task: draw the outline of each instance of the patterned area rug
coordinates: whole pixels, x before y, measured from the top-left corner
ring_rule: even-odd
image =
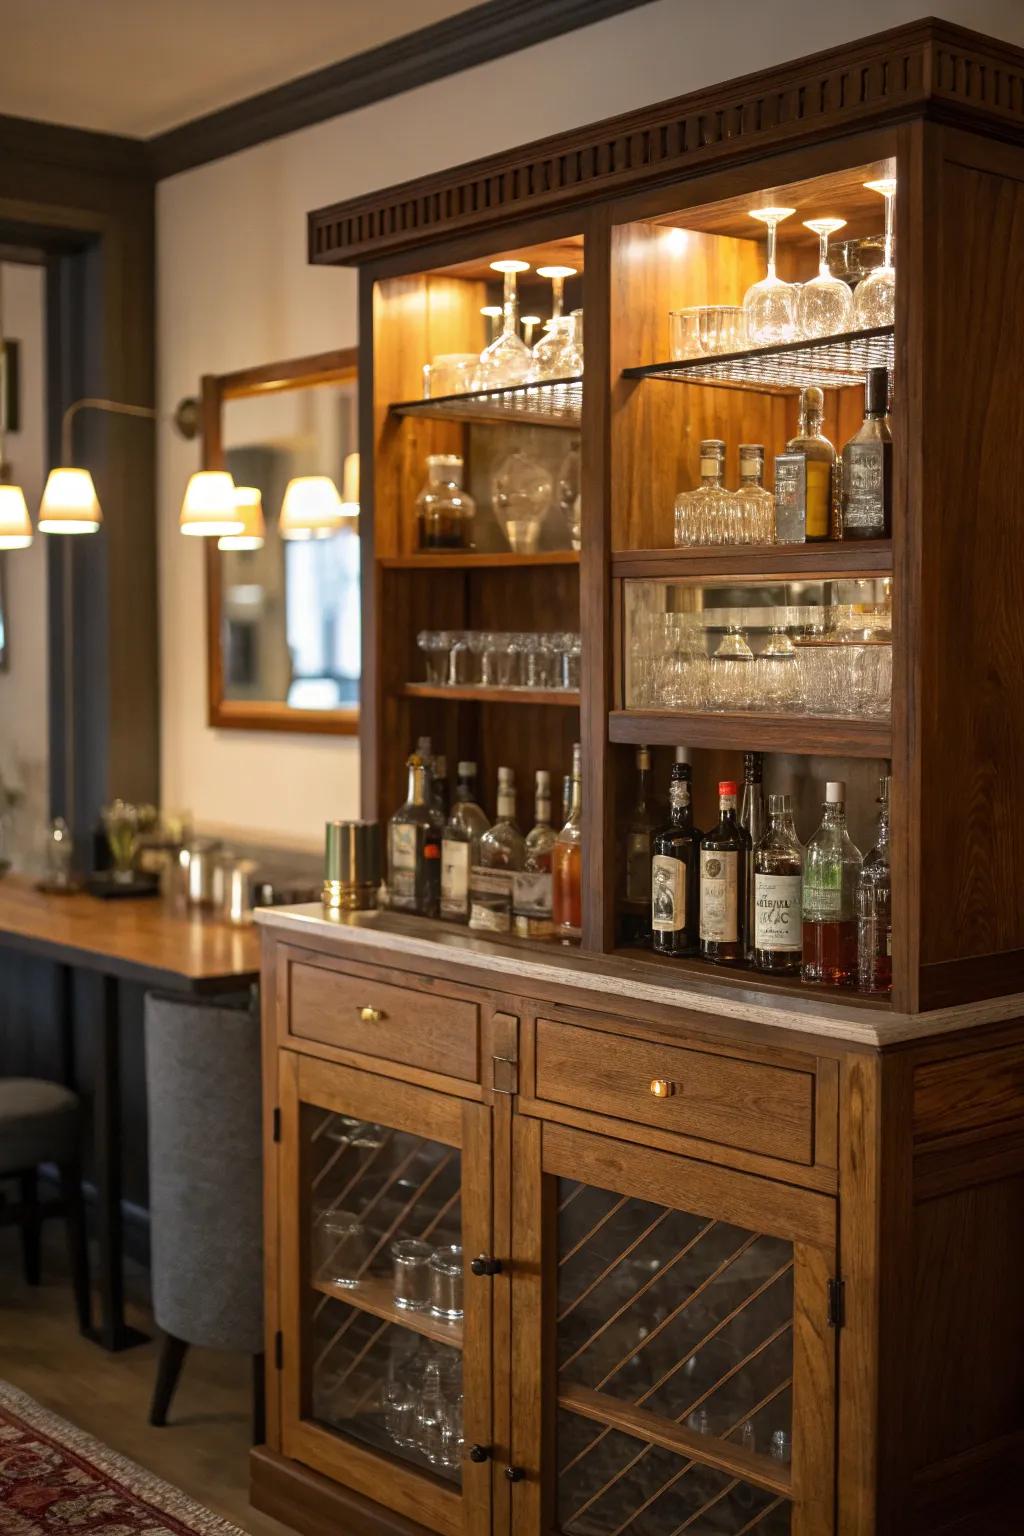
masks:
[[[8,1384],[0,1382],[0,1533],[4,1536],[244,1536],[238,1527],[208,1511],[176,1489],[107,1448]]]

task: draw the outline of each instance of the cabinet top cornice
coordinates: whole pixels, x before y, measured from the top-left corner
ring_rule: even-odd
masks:
[[[941,20],[927,18],[785,64],[311,212],[308,216],[309,258],[312,263],[354,265],[408,251],[462,233],[607,200],[745,158],[922,115],[982,127],[999,136],[1024,141],[1024,49]]]

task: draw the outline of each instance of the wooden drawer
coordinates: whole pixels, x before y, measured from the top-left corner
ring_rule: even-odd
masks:
[[[813,1163],[814,1073],[628,1037],[540,1018],[536,1026],[536,1097],[789,1161],[807,1164]],[[655,1096],[653,1084],[666,1085],[665,1097]]]
[[[460,1079],[476,1081],[479,1075],[478,1043],[479,1005],[471,1000],[380,979],[369,967],[351,973],[292,958],[287,964],[286,1011],[288,1034],[297,1039],[304,1039]]]

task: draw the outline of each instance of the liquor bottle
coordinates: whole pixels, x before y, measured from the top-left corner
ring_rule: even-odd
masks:
[[[425,770],[426,800],[434,827],[439,833],[443,833],[446,818],[444,810],[439,806],[435,793],[435,762],[431,736],[421,735],[417,740],[415,753],[421,760]]]
[[[508,767],[498,767],[497,814],[494,825],[481,835],[479,846],[479,864],[471,869],[469,928],[485,932],[510,932],[512,927],[512,893],[514,872],[522,870],[525,857],[525,841],[516,821],[515,771]]]
[[[737,818],[737,784],[733,781],[720,781],[719,786],[720,819],[717,826],[702,837],[700,848],[700,946],[701,956],[716,963],[741,964],[743,959],[747,908],[745,884],[747,855],[751,841]]]
[[[407,800],[391,817],[388,830],[389,901],[392,909],[437,917],[439,907],[441,842],[428,801],[427,769],[421,757],[414,753],[408,759],[409,774]]]
[[[802,899],[802,981],[840,986],[852,984],[857,972],[857,928],[855,910],[856,888],[862,861],[861,854],[849,837],[846,824],[845,783],[829,782],[826,787],[823,822],[808,844],[805,857]]]
[[[891,534],[892,496],[892,436],[887,419],[888,403],[888,371],[884,366],[869,369],[865,389],[865,416],[862,426],[843,448],[841,480],[842,538],[847,539],[888,538]]]
[[[514,928],[517,935],[530,938],[549,938],[552,934],[552,859],[556,836],[551,821],[550,774],[543,770],[537,770],[535,778],[535,823],[525,841],[525,853],[522,871],[516,874],[513,881],[513,908]]]
[[[447,758],[439,753],[433,757],[431,768],[431,805],[441,818],[442,829],[447,820],[449,809],[449,788],[447,780]]]
[[[562,813],[559,825],[563,825],[568,821],[571,809],[572,799],[572,773],[563,776],[562,805]]]
[[[892,982],[891,936],[891,881],[889,844],[890,778],[886,775],[880,782],[878,833],[875,845],[865,858],[859,876],[856,893],[858,989],[866,993],[889,993]]]
[[[696,949],[699,896],[697,880],[700,836],[693,826],[691,800],[691,771],[688,761],[678,759],[672,766],[669,789],[669,821],[655,832],[651,841],[651,904],[652,948],[658,953],[675,957],[694,953]]]
[[[582,935],[582,758],[581,745],[577,742],[573,748],[573,765],[569,814],[557,838],[552,858],[553,886],[553,920],[555,936],[564,943],[578,943]]]
[[[836,458],[834,446],[822,432],[824,405],[823,391],[818,386],[808,386],[800,394],[798,434],[786,444],[787,454],[803,454],[806,461],[804,524],[806,541],[829,540],[833,535],[833,512]]]
[[[754,851],[753,964],[758,971],[780,974],[798,974],[801,966],[802,942],[801,918],[803,851],[795,829],[791,796],[783,794],[768,796],[768,824]]]
[[[676,545],[704,545],[736,542],[731,533],[734,517],[734,497],[723,485],[725,446],[724,441],[708,439],[700,442],[700,462],[701,484],[692,491],[680,493],[675,502],[675,527],[674,540]]]
[[[636,752],[637,781],[634,804],[626,823],[624,838],[625,893],[620,922],[621,940],[625,945],[646,947],[651,941],[651,865],[652,837],[656,824],[651,797],[651,759],[649,749],[642,745]]]
[[[479,840],[490,824],[475,798],[476,763],[460,760],[455,798],[443,832],[441,857],[440,916],[445,919],[466,923],[469,917],[469,889],[471,868],[479,862]]]
[[[760,842],[765,830],[765,804],[763,788],[763,753],[747,751],[744,755],[744,782],[739,817],[740,824],[747,833],[750,845],[744,855],[745,892],[747,905],[744,929],[744,958],[749,962],[753,961],[754,939],[754,895],[753,866],[754,850]]]
[[[775,542],[775,499],[763,484],[765,450],[762,445],[740,444],[739,451],[740,484],[733,498],[737,513],[737,542],[760,544]]]

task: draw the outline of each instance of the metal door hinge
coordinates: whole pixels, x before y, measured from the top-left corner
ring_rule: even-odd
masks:
[[[280,1330],[275,1333],[274,1348],[274,1358],[275,1368],[279,1371],[283,1369],[283,1334]]]
[[[492,1059],[492,1084],[494,1092],[499,1093],[513,1095],[518,1092],[518,1064],[516,1060],[505,1056],[494,1055]]]
[[[828,1281],[827,1292],[827,1318],[828,1326],[838,1330],[845,1325],[845,1281],[839,1278],[833,1278]]]
[[[281,1111],[279,1107],[275,1107],[273,1111],[272,1124],[272,1138],[275,1143],[280,1143],[281,1139]]]

